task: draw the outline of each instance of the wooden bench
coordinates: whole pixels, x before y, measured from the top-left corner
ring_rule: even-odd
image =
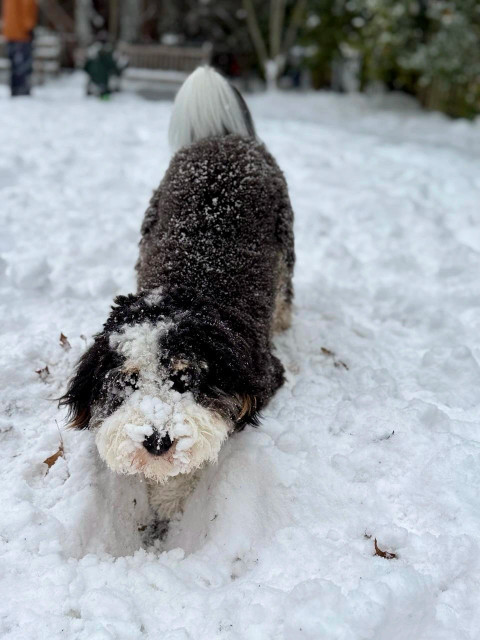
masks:
[[[52,78],[57,76],[60,70],[61,41],[55,34],[41,34],[36,37],[34,41],[34,46],[33,75],[32,82],[36,85],[44,83],[46,79]],[[7,56],[7,44],[4,38],[0,36],[0,83],[9,83],[10,79],[10,62]]]
[[[122,89],[134,91],[145,94],[171,94],[175,92],[191,72],[199,66],[210,62],[212,47],[208,42],[201,47],[185,47],[161,45],[134,45],[121,42],[118,47],[118,53],[127,59],[129,65],[122,77],[121,85]]]

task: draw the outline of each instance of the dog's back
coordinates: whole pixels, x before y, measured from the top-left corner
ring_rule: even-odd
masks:
[[[158,287],[168,289],[175,282],[222,307],[232,305],[263,325],[272,321],[272,311],[281,283],[293,267],[292,213],[285,180],[275,161],[262,143],[257,140],[250,114],[243,100],[220,75],[207,67],[194,73],[182,88],[175,103],[170,130],[170,139],[173,147],[182,146],[173,158],[160,186],[153,196],[143,224],[140,257],[137,267],[139,290],[148,290]],[[284,286],[284,297],[292,296],[288,284]]]
[[[140,289],[151,289],[158,286],[167,287],[172,282],[182,282],[183,286],[195,290],[197,295],[212,297],[221,305],[230,304],[242,307],[254,315],[269,313],[275,291],[275,282],[281,247],[277,232],[279,217],[288,206],[288,198],[283,176],[264,146],[254,140],[233,135],[218,138],[208,138],[181,150],[174,157],[162,183],[153,197],[142,228],[142,240],[138,272]]]

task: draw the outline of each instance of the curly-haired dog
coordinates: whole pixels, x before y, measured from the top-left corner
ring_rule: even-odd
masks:
[[[198,69],[187,79],[176,98],[170,126],[170,142],[176,151],[165,176],[151,200],[141,230],[140,253],[137,265],[138,292],[117,298],[108,320],[80,361],[61,403],[69,408],[71,427],[94,429],[99,455],[113,471],[129,474],[142,473],[156,489],[150,491],[152,503],[161,519],[167,519],[181,507],[198,469],[208,461],[216,461],[221,445],[231,433],[258,421],[258,414],[285,380],[283,366],[272,352],[272,333],[289,327],[292,296],[292,274],[294,263],[293,216],[284,177],[271,155],[256,136],[248,108],[238,92],[219,74],[207,67]]]

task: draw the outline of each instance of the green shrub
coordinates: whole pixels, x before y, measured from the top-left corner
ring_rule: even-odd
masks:
[[[477,0],[345,0],[311,0],[304,40],[310,52],[308,63],[318,87],[330,83],[333,60],[343,56],[345,51],[356,50],[361,57],[360,87],[364,89],[373,82],[380,82],[390,89],[402,90],[417,96],[421,103],[428,108],[440,110],[454,117],[473,117],[480,113],[480,5]]]

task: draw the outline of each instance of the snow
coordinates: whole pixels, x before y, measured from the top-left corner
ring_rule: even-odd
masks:
[[[265,412],[262,426],[231,437],[222,449],[218,464],[205,469],[181,519],[172,523],[166,545],[143,547],[141,530],[148,521],[145,482],[110,473],[97,456],[93,434],[63,430],[64,418],[53,399],[61,394],[76,361],[105,319],[114,295],[132,291],[140,223],[150,195],[168,164],[167,126],[171,105],[120,94],[108,103],[82,97],[82,80],[76,76],[37,90],[34,100],[10,100],[2,87],[0,97],[2,119],[0,272],[1,306],[0,380],[1,398],[0,636],[6,640],[43,639],[286,640],[475,640],[479,637],[480,447],[480,225],[480,123],[453,122],[439,115],[419,112],[408,99],[323,94],[258,96],[249,99],[258,131],[286,173],[296,214],[296,307],[292,329],[275,341],[289,378]],[[58,450],[62,438],[65,451],[50,468],[42,462]],[[374,554],[374,539],[381,550],[396,554],[391,560]],[[68,337],[71,350],[59,344],[61,331]]]

